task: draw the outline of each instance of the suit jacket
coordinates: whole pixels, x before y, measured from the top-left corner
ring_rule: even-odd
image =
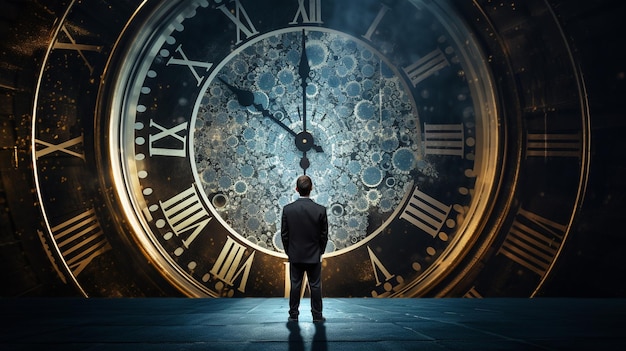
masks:
[[[295,263],[319,263],[327,245],[328,237],[328,225],[326,208],[316,203],[308,198],[299,198],[299,199],[287,205],[283,208],[281,225],[281,236],[283,245],[290,262]]]

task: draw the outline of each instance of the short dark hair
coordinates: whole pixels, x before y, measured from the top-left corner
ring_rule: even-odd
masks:
[[[312,189],[312,181],[309,176],[303,175],[297,178],[297,186],[296,188],[298,192],[301,196],[309,196],[310,193]]]

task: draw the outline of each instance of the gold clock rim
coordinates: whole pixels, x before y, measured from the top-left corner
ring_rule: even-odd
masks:
[[[109,155],[107,160],[100,160],[99,164],[105,164],[104,169],[110,169],[115,199],[110,205],[120,207],[123,214],[116,222],[124,222],[124,231],[130,231],[130,236],[143,253],[168,280],[188,294],[195,296],[212,293],[181,269],[162,248],[153,236],[144,217],[138,209],[145,208],[137,200],[143,198],[138,180],[133,177],[132,162],[124,162],[124,149],[120,147],[133,131],[132,125],[119,126],[122,115],[132,114],[134,110],[126,106],[129,91],[139,91],[129,86],[129,77],[139,75],[138,68],[144,73],[148,70],[146,62],[136,67],[134,59],[145,56],[145,48],[148,43],[154,50],[161,46],[154,43],[165,40],[162,34],[155,42],[151,37],[160,32],[158,23],[165,18],[172,18],[167,12],[181,4],[162,2],[138,22],[133,23],[141,7],[136,11],[119,37],[110,57],[123,57],[121,66],[115,66],[111,58],[107,63],[103,81],[110,81],[113,88],[107,88],[105,83],[100,91],[125,91],[107,99],[106,94],[99,94],[99,106],[112,106],[106,114],[108,128],[105,132],[111,137],[105,144],[107,150],[96,155]],[[405,289],[412,295],[426,291],[461,260],[481,234],[486,218],[490,215],[489,200],[495,196],[497,186],[488,186],[498,178],[499,168],[493,165],[498,161],[501,147],[498,138],[497,107],[493,90],[492,78],[482,60],[485,55],[479,55],[479,60],[466,58],[463,62],[465,71],[472,72],[477,69],[485,72],[487,84],[477,91],[484,92],[478,96],[473,92],[474,105],[481,107],[481,118],[476,118],[476,149],[485,155],[474,160],[474,173],[488,179],[480,182],[480,200],[473,200],[462,228],[457,231],[457,239],[447,247],[434,263]],[[133,44],[129,50],[128,45],[119,44],[130,24],[138,25],[154,29],[131,35]],[[326,259],[353,251],[375,237],[382,227],[362,241],[349,247],[324,255]],[[226,224],[228,231],[247,245],[278,258],[286,258],[285,254],[266,249],[250,243]],[[462,32],[458,29],[446,29],[457,48],[464,49],[463,54],[467,55],[467,46],[457,37]],[[378,53],[377,49],[353,36],[327,28],[300,26],[303,28],[346,35]],[[296,31],[291,28],[272,31],[255,38],[254,42],[278,33]],[[204,91],[213,80],[210,76],[199,91]],[[406,205],[404,199],[394,211],[394,215]],[[192,120],[197,114],[199,95],[192,116]],[[205,204],[209,204],[204,191],[200,191]],[[472,41],[474,51],[480,51],[478,44]],[[216,67],[212,74],[213,78],[218,72],[220,67]],[[188,147],[192,155],[193,137]],[[211,207],[214,216],[223,221]],[[118,128],[129,135],[120,135]],[[484,140],[483,134],[490,136],[489,140]],[[239,51],[252,44],[242,45]],[[225,65],[226,58],[217,65]],[[470,69],[465,64],[473,63]],[[481,77],[476,72],[472,77]],[[408,189],[405,199],[411,193]],[[198,181],[196,171],[193,176]],[[387,58],[379,53],[378,57]]]
[[[185,5],[186,10],[200,6],[197,2],[187,4],[171,1],[154,2],[148,10],[147,0],[139,5],[116,40],[105,66],[97,101],[95,131],[95,136],[102,136],[95,143],[99,179],[107,191],[108,208],[114,213],[114,219],[119,233],[123,233],[124,239],[135,244],[133,247],[138,248],[141,255],[149,260],[149,264],[155,267],[168,282],[186,295],[194,297],[220,296],[191,278],[180,266],[173,261],[168,253],[158,244],[153,236],[146,234],[149,227],[144,216],[140,216],[137,211],[150,216],[147,206],[141,204],[138,200],[143,198],[138,180],[130,176],[134,162],[122,162],[125,154],[120,141],[124,139],[123,133],[133,133],[134,125],[121,125],[120,115],[135,112],[126,105],[128,91],[133,91],[128,84],[129,78],[138,74],[133,60],[127,59],[142,57],[144,45],[137,45],[138,40],[142,43],[147,43],[161,25],[149,19],[171,17],[169,13],[173,8]],[[129,38],[127,33],[137,26],[145,30],[133,31]],[[142,69],[147,72],[147,64],[143,61]],[[133,188],[128,182],[135,183]],[[147,10],[149,14],[140,14]],[[165,41],[164,36],[158,40]],[[183,14],[178,10],[178,16]]]
[[[39,205],[40,213],[44,223],[46,239],[45,240],[42,235],[38,235],[43,244],[53,248],[53,250],[46,250],[48,256],[53,252],[55,259],[49,257],[56,271],[61,274],[58,268],[61,265],[64,277],[69,277],[72,283],[84,297],[88,297],[88,294],[70,268],[68,264],[64,259],[60,248],[54,237],[52,228],[49,217],[45,209],[39,176],[39,171],[36,153],[36,125],[38,118],[39,95],[45,71],[47,67],[42,63],[38,73],[34,89],[31,129],[31,138],[30,142],[31,152],[31,158],[33,180]],[[64,23],[70,13],[73,6],[77,0],[71,0],[59,20],[55,23],[54,28],[51,33],[50,38],[57,38],[62,29]],[[50,40],[43,56],[42,62],[46,64],[54,46],[55,40]]]

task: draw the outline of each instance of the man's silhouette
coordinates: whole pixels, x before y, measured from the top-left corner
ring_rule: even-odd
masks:
[[[289,303],[289,321],[297,321],[299,313],[300,295],[304,275],[306,272],[311,294],[311,310],[314,322],[325,322],[322,312],[321,267],[321,257],[325,250],[328,239],[328,225],[326,208],[316,203],[309,198],[312,187],[312,181],[308,176],[304,175],[297,178],[296,191],[300,194],[300,198],[284,207],[282,212],[281,235],[283,246],[289,259],[289,263],[291,287]]]

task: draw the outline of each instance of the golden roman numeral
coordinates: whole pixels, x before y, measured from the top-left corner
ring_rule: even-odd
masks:
[[[482,298],[483,296],[477,291],[475,287],[472,287],[469,291],[465,293],[463,297],[468,298]]]
[[[526,157],[579,157],[581,156],[582,144],[581,136],[579,133],[565,134],[558,134],[554,133],[550,134],[534,134],[528,133],[527,138]]]
[[[419,60],[403,69],[406,74],[409,78],[414,87],[416,86],[422,81],[446,67],[450,65],[442,51],[438,48],[432,52],[419,59]]]
[[[369,246],[367,248],[370,259],[375,277],[376,281],[376,286],[380,286],[382,283],[379,278],[378,272],[380,271],[384,277],[386,282],[395,276],[389,272],[384,266],[378,258],[373,252]]]
[[[210,273],[214,275],[219,279],[223,281],[230,286],[234,286],[235,280],[241,277],[241,281],[239,285],[238,290],[243,293],[245,289],[249,276],[255,254],[255,250],[251,253],[246,261],[240,267],[240,262],[242,261],[246,248],[242,245],[236,242],[229,236],[221,252],[211,270]]]
[[[447,155],[464,157],[464,135],[463,124],[424,124],[425,148],[425,154],[430,155]]]
[[[404,210],[399,218],[405,220],[426,232],[434,238],[437,236],[450,212],[452,207],[444,204],[422,192],[416,187],[413,192]]]
[[[371,248],[367,245],[367,250],[376,282],[376,285],[371,292],[371,297],[388,297],[393,294],[395,289],[404,285],[404,281],[402,277],[391,273],[382,263],[380,259],[375,254]],[[379,273],[383,275],[384,280],[381,280]]]
[[[78,276],[93,259],[112,248],[106,239],[97,219],[96,214],[94,209],[90,209],[70,219],[51,228],[52,233],[56,243],[69,268],[75,276]]]
[[[307,24],[314,23],[322,24],[321,9],[321,0],[298,0],[298,9],[296,13],[292,22],[289,22],[289,24],[297,24],[301,17],[303,23]],[[305,7],[305,2],[308,2],[308,11],[306,5]]]
[[[159,129],[158,133],[149,135],[149,150],[150,156],[158,155],[163,156],[186,157],[187,126],[189,124],[186,122],[180,124],[169,129],[163,127],[155,122],[151,118],[150,122],[150,126]],[[179,141],[180,143],[178,148],[166,148],[153,146],[155,142],[162,140],[167,137],[172,138]],[[181,137],[178,133],[182,131],[185,133]]]
[[[384,4],[382,4],[380,9],[367,31],[362,37],[366,39],[371,42],[371,38],[374,33],[378,27],[378,26],[385,15],[390,9],[389,7]]]
[[[55,144],[49,143],[38,139],[34,139],[36,144],[44,145],[46,147],[35,151],[35,158],[38,159],[43,156],[45,156],[58,151],[66,154],[72,156],[85,160],[85,156],[83,151],[79,152],[70,150],[71,147],[75,147],[83,143],[83,135],[69,140],[68,140],[59,144]]]
[[[242,34],[246,37],[246,39],[251,37],[259,33],[254,26],[249,17],[245,9],[241,4],[239,0],[230,0],[235,3],[234,14],[227,8],[225,4],[218,7],[235,25],[237,29],[237,40],[236,45],[240,44],[242,40],[241,38]],[[242,17],[245,22],[242,21]]]
[[[566,226],[555,222],[528,211],[520,209],[505,240],[498,253],[502,254],[517,263],[542,276],[547,272],[561,245],[566,230]]]
[[[182,57],[180,58],[171,57],[166,64],[167,66],[172,65],[179,65],[188,67],[192,74],[196,78],[198,88],[202,83],[202,82],[205,77],[199,74],[197,68],[204,68],[206,73],[210,70],[213,65],[213,63],[189,60],[182,48],[182,43],[174,50]]]
[[[168,223],[177,237],[186,236],[182,241],[184,248],[188,249],[192,242],[196,239],[212,218],[202,204],[194,184],[190,188],[184,191],[168,200],[159,202]],[[180,256],[185,249],[180,248],[175,251],[176,256]]]
[[[77,52],[88,68],[91,74],[93,74],[93,67],[84,55],[84,51],[90,51],[99,52],[102,50],[102,46],[82,44],[79,44],[70,33],[65,25],[62,25],[61,29],[63,33],[68,37],[69,42],[61,42],[57,40],[54,45],[52,49],[74,50]]]

